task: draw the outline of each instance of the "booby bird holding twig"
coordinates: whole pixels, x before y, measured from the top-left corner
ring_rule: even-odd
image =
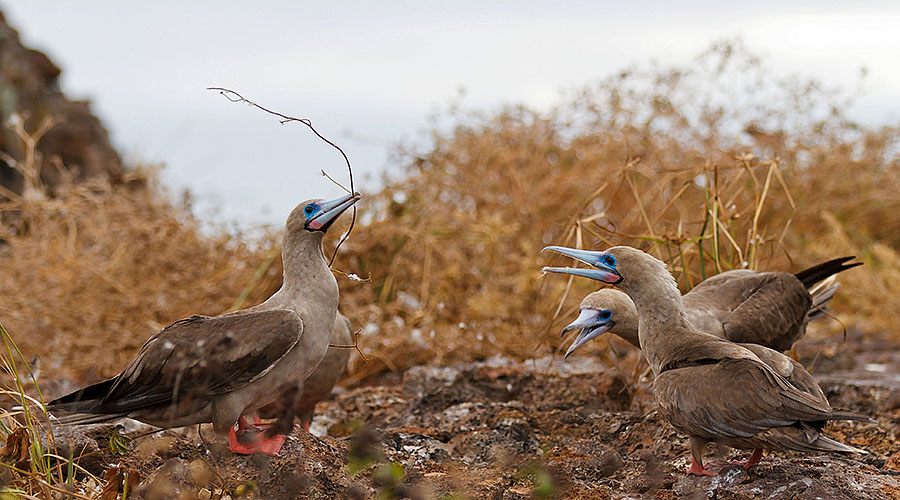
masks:
[[[838,273],[863,264],[859,262],[847,264],[855,257],[850,256],[827,261],[794,274],[779,272],[761,272],[749,270],[729,270],[704,280],[683,296],[686,317],[691,324],[699,330],[734,342],[760,345],[780,351],[789,350],[805,333],[809,321],[823,316],[838,287],[834,277]],[[610,331],[639,348],[637,311],[627,295],[615,289],[601,289],[585,296],[580,305],[578,318],[563,329],[562,334],[578,329],[583,329],[566,353],[566,357],[579,347],[605,332]]]
[[[303,392],[303,380],[313,373],[326,353],[332,334],[339,301],[337,284],[325,258],[322,245],[325,233],[337,218],[361,198],[355,193],[331,201],[311,200],[298,205],[287,219],[282,248],[284,273],[282,287],[266,301],[254,307],[217,316],[194,316],[172,323],[148,340],[137,356],[118,376],[51,401],[46,409],[59,414],[61,423],[94,423],[129,417],[164,429],[212,421],[216,433],[229,435],[229,446],[234,452],[277,454],[293,424],[293,413],[280,420],[264,435],[256,435],[249,443],[242,442],[234,429],[235,424],[246,425],[244,416],[276,401],[295,398]]]
[[[544,249],[558,252],[588,264],[593,268],[544,268],[544,271],[584,276],[614,285],[629,296],[637,310],[639,344],[654,374],[653,389],[661,415],[677,430],[690,436],[692,457],[689,474],[715,475],[703,466],[702,453],[707,442],[715,442],[735,448],[755,450],[743,465],[748,468],[760,462],[763,449],[865,453],[861,450],[836,441],[824,435],[822,431],[827,420],[849,420],[872,421],[866,417],[849,411],[832,408],[821,392],[795,385],[742,345],[699,331],[687,320],[683,299],[672,276],[662,261],[637,249],[620,246],[597,252],[555,246]]]

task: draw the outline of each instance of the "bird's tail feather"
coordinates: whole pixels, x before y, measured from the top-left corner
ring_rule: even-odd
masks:
[[[126,417],[126,414],[100,414],[78,413],[72,413],[59,416],[53,414],[53,419],[58,423],[64,425],[79,425],[103,423],[117,420]]]
[[[849,260],[855,259],[855,256],[847,256],[827,261],[795,273],[795,277],[801,281],[807,289],[826,278],[856,266],[862,265],[861,262],[846,264]]]
[[[844,453],[869,454],[864,450],[850,446],[830,438],[824,435],[819,435],[815,441],[811,443],[811,447],[818,451],[826,451]]]
[[[834,408],[831,414],[828,418],[828,420],[834,420],[857,421],[869,423],[875,423],[877,421],[863,414],[846,409],[838,408]]]
[[[807,315],[807,320],[810,321],[820,317],[824,316],[830,302],[833,298],[839,286],[839,282],[836,282],[836,277],[833,275],[810,289],[810,294],[812,299],[812,303]]]

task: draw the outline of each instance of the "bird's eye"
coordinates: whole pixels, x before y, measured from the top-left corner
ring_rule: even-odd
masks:
[[[605,310],[600,313],[599,317],[604,320],[608,320],[611,316],[611,311],[607,310]]]
[[[615,266],[616,262],[614,256],[608,254],[603,257],[603,263],[608,266],[613,267]]]
[[[315,207],[313,204],[309,204],[311,205],[307,205],[304,209],[304,212],[308,215],[313,213],[315,209]]]

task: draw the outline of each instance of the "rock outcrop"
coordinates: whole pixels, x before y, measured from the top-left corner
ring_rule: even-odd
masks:
[[[52,195],[56,187],[65,181],[81,182],[88,179],[103,178],[116,182],[122,178],[123,168],[120,156],[111,144],[108,133],[101,123],[91,112],[89,102],[69,100],[60,89],[58,82],[62,70],[43,53],[23,46],[16,30],[9,26],[0,11],[0,186],[17,194],[23,194],[30,177],[44,187],[44,191]],[[23,140],[22,132],[32,137],[43,127],[47,130],[36,143],[33,157],[29,153],[28,139]],[[0,199],[4,198],[4,190],[0,188]]]

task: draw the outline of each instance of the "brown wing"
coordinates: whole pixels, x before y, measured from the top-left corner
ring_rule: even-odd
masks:
[[[98,403],[91,413],[123,413],[170,404],[184,397],[207,398],[232,391],[245,385],[268,372],[299,340],[303,331],[303,324],[299,316],[291,310],[270,310],[266,311],[230,314],[216,317],[195,316],[172,323],[148,341],[137,356],[114,381],[109,391]]]
[[[753,290],[744,285],[760,273],[749,270],[730,270],[711,277],[701,282],[684,295],[685,312],[692,325],[699,330],[725,339],[725,332],[723,326],[734,309],[738,307],[750,294]]]
[[[828,403],[799,390],[769,368],[757,361],[745,359],[726,359],[717,363],[680,368],[664,371],[654,380],[654,390],[661,413],[677,429],[687,434],[711,439],[720,438],[747,438],[770,429],[794,425],[799,422],[827,420],[833,412]]]
[[[780,351],[788,350],[804,333],[806,316],[811,304],[811,299],[806,289],[798,279],[789,273],[761,272],[740,270],[726,272],[706,280],[685,295],[685,306],[701,315],[714,316],[721,324],[724,337],[734,342],[759,344]],[[696,326],[704,331],[708,330],[701,324]],[[696,321],[692,315],[691,322]]]
[[[787,356],[779,352],[757,344],[744,343],[740,345],[754,353],[758,358],[802,392],[808,394],[824,404],[828,404],[827,399],[818,383],[805,369],[801,364]]]

